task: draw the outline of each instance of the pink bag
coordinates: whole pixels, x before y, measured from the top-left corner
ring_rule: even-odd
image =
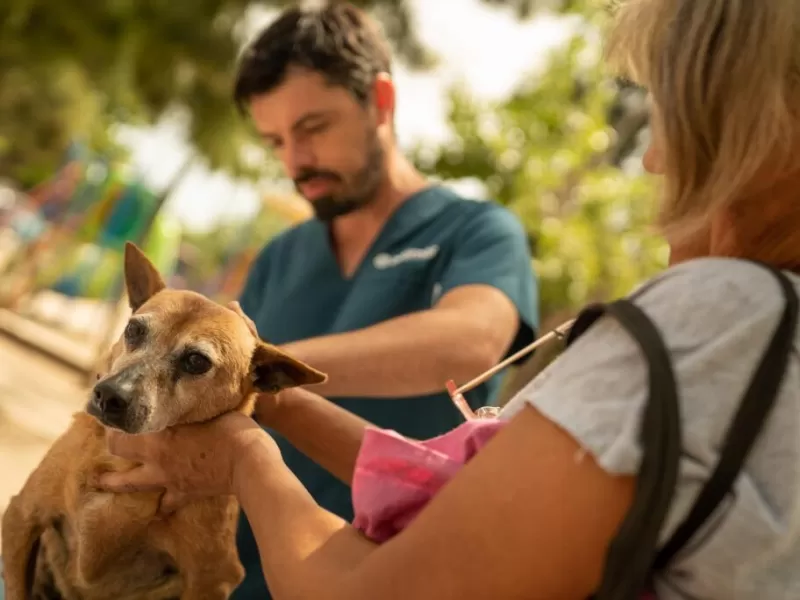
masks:
[[[371,539],[379,543],[387,540],[406,527],[431,498],[478,452],[505,423],[496,419],[475,419],[467,422],[446,434],[424,441],[409,440],[393,431],[371,428],[366,431],[356,463],[352,486],[352,496],[355,515],[353,525]]]
[[[420,511],[433,497],[506,423],[496,418],[501,410],[496,407],[483,407],[474,413],[453,381],[448,381],[447,387],[452,400],[467,421],[450,432],[425,441],[410,440],[393,431],[374,428],[367,428],[357,457],[352,484],[352,500],[354,508],[353,526],[375,542],[383,543],[407,527]],[[652,591],[641,593],[640,600],[658,600]],[[549,337],[545,336],[531,348]]]

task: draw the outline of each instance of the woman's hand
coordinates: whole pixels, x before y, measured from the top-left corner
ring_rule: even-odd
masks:
[[[108,449],[112,454],[142,464],[126,472],[108,473],[100,477],[98,483],[101,488],[117,492],[128,492],[148,490],[167,490],[160,507],[161,513],[170,513],[193,499],[234,494],[235,488],[236,468],[243,455],[259,445],[272,448],[280,461],[279,450],[272,439],[250,418],[240,413],[230,413],[203,424],[180,426],[152,434],[132,435],[114,430],[107,430]]]

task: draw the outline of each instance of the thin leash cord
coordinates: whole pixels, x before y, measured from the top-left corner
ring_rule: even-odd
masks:
[[[471,390],[490,379],[505,368],[531,353],[537,348],[550,341],[565,338],[575,321],[575,318],[562,324],[483,373],[459,387],[450,379],[445,385],[452,400],[466,420],[496,416],[497,407],[481,407],[477,413],[473,411],[463,396],[464,393]]]

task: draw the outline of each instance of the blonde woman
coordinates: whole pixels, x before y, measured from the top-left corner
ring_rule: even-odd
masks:
[[[631,337],[614,321],[603,318],[509,404],[501,416],[508,424],[435,496],[403,531],[379,546],[316,505],[283,464],[272,440],[248,419],[236,416],[160,436],[113,439],[113,451],[147,463],[126,477],[106,482],[114,490],[161,486],[188,495],[235,493],[252,524],[267,579],[276,599],[585,599],[597,589],[603,577],[608,548],[633,504],[642,449],[638,435],[648,388],[646,363]],[[663,538],[681,521],[718,460],[720,443],[784,310],[785,302],[774,276],[743,258],[762,261],[788,272],[796,290],[800,283],[800,59],[800,0],[635,0],[622,4],[610,45],[610,58],[651,91],[654,139],[645,159],[648,170],[664,175],[662,224],[673,249],[672,267],[639,289],[631,298],[658,327],[671,357],[681,404],[683,433],[680,473]],[[797,337],[776,403],[729,497],[700,537],[654,578],[659,599],[772,600],[800,597],[800,345]],[[262,403],[260,415],[342,479],[350,480],[366,424],[308,392],[296,392]]]

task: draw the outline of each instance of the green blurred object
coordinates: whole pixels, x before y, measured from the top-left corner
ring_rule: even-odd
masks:
[[[629,124],[612,125],[608,116],[617,99],[618,87],[603,70],[602,57],[589,37],[577,34],[550,52],[543,66],[525,80],[507,98],[496,101],[478,101],[462,85],[451,89],[448,120],[453,136],[439,148],[421,145],[411,153],[419,169],[447,181],[478,180],[488,196],[507,206],[519,217],[531,243],[534,268],[540,283],[541,322],[566,309],[576,310],[589,302],[607,300],[630,292],[632,288],[666,266],[668,254],[665,242],[652,227],[659,193],[654,181],[641,171],[641,163],[635,155],[624,170],[617,165],[621,146],[630,146],[627,136],[620,136],[620,130],[638,131],[640,114]],[[638,141],[633,151],[642,151]]]
[[[122,274],[124,240],[119,239],[119,244],[103,245],[96,243],[80,243],[62,255],[54,253],[46,259],[38,274],[36,285],[38,289],[49,289],[67,296],[109,301],[115,301],[114,292],[116,283]],[[143,245],[143,250],[163,275],[168,278],[176,268],[182,237],[182,228],[174,218],[162,213],[156,217],[146,241]],[[136,238],[128,238],[135,242]]]

